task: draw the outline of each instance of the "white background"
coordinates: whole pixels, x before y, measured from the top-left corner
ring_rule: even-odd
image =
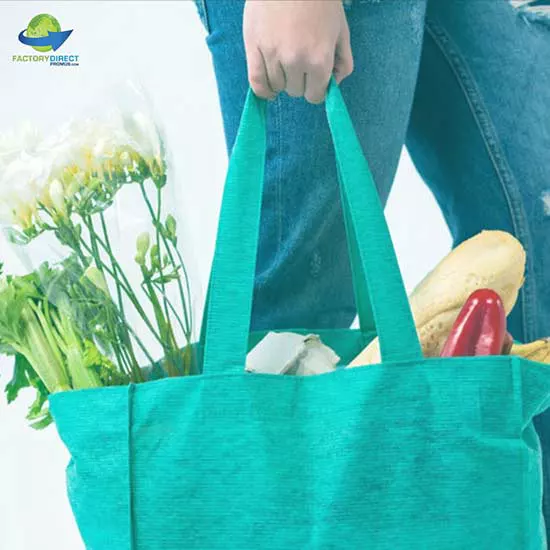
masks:
[[[101,107],[100,93],[127,78],[140,82],[148,91],[158,117],[165,129],[168,144],[174,158],[176,177],[172,180],[180,190],[178,207],[183,211],[187,225],[186,242],[194,256],[196,275],[204,288],[211,258],[222,184],[227,163],[213,72],[203,32],[192,1],[154,2],[1,2],[0,7],[0,133],[28,118],[46,131],[95,102]],[[53,428],[38,433],[28,428],[25,419],[26,401],[6,407],[4,396],[0,394],[0,550],[79,550],[83,548],[65,496],[64,470],[68,457]],[[420,279],[450,248],[450,237],[433,199],[418,177],[408,157],[404,153],[387,211],[387,215],[407,286],[410,290]],[[17,36],[35,14],[49,12],[59,20],[63,29],[76,29],[62,50],[81,55],[81,66],[77,68],[18,63],[12,63],[12,55],[32,52],[17,42]],[[0,390],[11,375],[10,361],[0,357]],[[17,264],[5,242],[0,240],[0,258],[15,269]],[[132,211],[119,213],[131,220]]]

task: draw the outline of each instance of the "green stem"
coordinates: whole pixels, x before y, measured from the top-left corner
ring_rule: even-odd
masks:
[[[112,348],[120,370],[127,373],[128,368],[132,371],[140,368],[136,363],[128,362],[128,357],[124,354],[122,349],[118,349],[119,345],[122,348],[126,345],[131,344],[128,339],[121,340],[117,333],[117,326],[112,323],[109,315],[109,329],[116,339],[112,344]],[[88,216],[83,218],[88,230],[94,259],[96,266],[104,277],[104,268],[105,264],[102,260],[98,245],[98,237],[95,230],[92,217]],[[120,287],[120,282],[117,277],[113,277],[117,291],[119,303],[124,318],[124,313]],[[110,245],[106,251],[112,263],[113,256],[109,241],[106,242]],[[103,212],[101,216],[102,227],[107,238],[108,238],[104,221]]]
[[[193,358],[193,352],[191,344],[189,344],[185,347],[184,352],[184,375],[186,376],[190,374],[192,360]]]
[[[190,349],[192,334],[191,295],[188,274],[181,255],[174,242],[170,241],[175,249],[186,283],[187,293],[188,299],[186,300],[181,279],[178,272],[177,281],[182,309],[184,314],[185,326],[183,330],[187,343],[187,349]],[[158,234],[160,233],[170,261],[174,269],[177,273],[178,269],[168,241],[163,231],[161,231],[162,225],[160,219],[160,208],[158,216],[156,216],[152,205],[145,188],[144,182],[139,182],[140,189],[148,210]],[[184,375],[189,374],[192,358],[186,351],[183,358],[184,366]],[[157,191],[160,204],[160,187],[157,185]]]
[[[83,269],[87,269],[88,262],[82,248],[85,247],[86,251],[91,255],[97,268],[103,275],[106,267],[102,261],[95,237],[95,232],[91,216],[81,217],[88,229],[90,237],[91,249],[85,242],[80,235],[70,217],[59,229],[68,232],[66,236],[70,235],[69,246],[75,251],[81,262]],[[119,368],[122,372],[126,372],[127,368],[123,358],[118,347],[118,340],[113,346],[113,352]],[[113,328],[109,322],[109,328],[113,333]],[[58,337],[57,339],[59,345],[63,346]],[[51,215],[46,208],[45,211]]]
[[[82,248],[89,254],[93,256],[94,252],[90,246],[81,238],[79,243]],[[105,263],[101,262],[102,269],[112,277],[116,277],[116,275]]]
[[[168,374],[171,376],[175,376],[178,374],[176,366],[172,363],[172,356],[179,351],[171,326],[164,317],[162,308],[151,283],[150,284],[149,275],[146,271],[144,266],[142,266],[142,271],[145,288],[145,292],[151,302],[160,332],[164,337],[164,342],[163,346],[166,356]]]
[[[124,353],[125,351],[124,346],[119,342],[119,338],[115,335],[116,341],[112,346],[112,350],[115,356],[117,363],[121,366],[121,370],[124,374],[129,375],[131,370],[131,366],[127,358]]]
[[[44,230],[53,232],[58,231],[62,236],[64,238],[68,240],[66,243],[71,249],[75,251],[85,270],[87,266],[87,261],[79,245],[79,239],[70,217],[64,218],[60,218],[56,216],[47,208],[42,203],[41,210],[47,214],[56,225],[53,226],[48,224],[44,224]]]
[[[114,257],[106,224],[104,214],[102,211],[100,214],[100,218],[103,234],[108,250],[108,254],[112,265],[113,265]],[[119,308],[122,318],[126,319],[125,318],[124,306],[120,281],[116,278],[115,285],[116,283],[117,296]]]
[[[50,347],[52,353],[59,365],[63,365],[64,361],[63,356],[59,348],[57,340],[53,333],[55,330],[51,323],[51,319],[47,319],[42,310],[32,301],[29,304],[37,319],[41,327],[43,333]]]
[[[112,270],[103,264],[106,272],[117,281],[117,274],[121,277],[122,281],[121,288],[129,298],[132,303],[148,327],[165,351],[168,357],[179,351],[171,325],[167,323],[163,316],[161,307],[153,288],[149,288],[152,294],[148,296],[153,306],[155,316],[160,333],[155,331],[145,313],[133,291],[129,282],[125,274],[111,251],[110,257],[112,262]],[[94,238],[96,243],[109,255],[109,245],[95,233]],[[176,375],[177,371],[170,360],[167,364],[172,375]],[[83,240],[82,245],[89,250],[89,248]],[[141,376],[141,372],[138,366],[139,374],[136,369],[136,375]]]
[[[188,342],[191,338],[193,321],[191,313],[192,301],[189,278],[187,271],[180,252],[178,248],[174,246],[175,251],[185,279],[187,295],[188,303],[190,308],[189,317],[186,317],[186,323],[188,327]],[[187,313],[187,311],[184,307],[184,313]]]
[[[35,371],[37,375],[45,386],[49,394],[52,393],[71,390],[71,387],[69,381],[64,385],[59,385],[59,383],[55,384],[55,389],[51,389],[48,375],[41,369],[47,364],[42,353],[38,350],[36,346],[32,344],[26,345],[11,343],[10,345],[16,353],[24,356]],[[33,345],[34,351],[31,351],[29,345]],[[39,355],[36,355],[37,351]]]
[[[121,337],[125,345],[121,348],[127,355],[127,359],[129,362],[130,368],[132,375],[132,381],[137,382],[144,382],[143,376],[133,349],[133,346],[128,331],[129,326],[124,320],[120,327],[121,333]]]
[[[144,310],[128,282],[118,263],[115,258],[115,270],[121,275],[124,284],[120,284],[122,289],[132,304],[139,314],[149,330],[158,342],[162,345],[163,343],[161,336],[157,332],[149,320]],[[113,271],[103,264],[104,269],[111,277],[116,279],[117,275]],[[90,253],[92,253],[85,241],[81,241],[82,246]],[[97,241],[103,248],[105,245],[101,239],[97,237]]]
[[[84,250],[93,257],[97,268],[103,273],[108,273],[116,283],[117,295],[123,326],[124,340],[129,352],[124,356],[121,352],[124,347],[117,336],[117,342],[113,343],[112,348],[121,372],[133,371],[136,381],[143,381],[143,376],[133,349],[131,339],[127,331],[131,331],[133,337],[149,360],[154,364],[154,360],[136,334],[131,328],[126,319],[121,291],[125,293],[157,341],[162,345],[163,341],[152,325],[131,287],[127,278],[115,258],[109,241],[103,212],[101,212],[101,222],[105,237],[106,243],[99,239],[94,229],[91,216],[81,216],[90,234],[90,247],[82,238],[70,219],[60,227],[51,227],[51,231],[60,230],[65,231],[69,246],[75,251],[84,269],[88,268],[88,261],[84,253]],[[100,257],[98,242],[108,254],[114,268],[110,270]],[[54,334],[57,346],[63,346],[63,340],[59,335]],[[124,285],[117,276],[117,271],[123,279]],[[44,208],[47,213],[53,218],[50,212]]]
[[[175,261],[166,237],[160,229],[161,224],[159,219],[157,219],[152,205],[147,195],[144,184],[140,183],[140,188],[146,205],[156,229],[160,233],[170,261],[174,269],[177,270],[177,265]],[[187,305],[181,280],[179,276],[178,276],[177,280],[181,303],[183,308],[185,321],[187,329],[185,332],[186,337],[189,338],[190,332],[190,322],[187,310]],[[185,267],[181,261],[181,267],[186,275]],[[181,257],[178,251],[178,255],[181,260]]]
[[[92,256],[97,267],[103,275],[103,266],[104,264],[101,258],[100,252],[95,238],[95,231],[92,220],[90,216],[83,218],[84,221],[88,230],[92,251]]]
[[[114,354],[117,362],[120,366],[123,373],[129,376],[132,370],[132,365],[127,356],[124,343],[119,332],[122,328],[119,323],[119,316],[115,305],[111,302],[109,297],[103,304],[99,304],[106,309],[107,323],[110,333],[110,348]]]
[[[161,278],[161,282],[163,301],[165,316],[168,324],[172,324],[171,323],[168,306],[168,301],[166,293],[166,287],[165,282],[162,276],[162,255],[160,252],[160,234],[159,223],[155,224],[157,249],[159,250],[159,254],[161,265],[159,269],[159,274]],[[160,219],[162,206],[161,204],[162,198],[161,189],[157,187],[157,213],[156,217],[157,223]]]
[[[84,360],[84,351],[81,347],[81,343],[82,339],[76,334],[70,318],[66,313],[61,310],[59,312],[60,325],[56,328],[63,336],[66,343],[67,353],[66,355],[68,368],[72,379],[74,389],[98,388],[102,385],[98,374],[92,369],[87,367]]]
[[[84,270],[88,268],[89,264],[87,259],[82,249],[79,239],[78,238],[72,247],[72,248],[77,254],[80,260],[82,266]]]
[[[137,381],[143,381],[142,375],[133,348],[131,339],[128,333],[128,328],[129,324],[126,319],[122,294],[122,290],[120,280],[116,277],[115,282],[117,292],[117,296],[120,312],[120,316],[123,322],[122,325],[122,338],[126,348],[129,358],[131,369]],[[100,214],[100,220],[106,247],[105,248],[113,268],[114,270],[116,261],[112,248],[103,211]]]
[[[183,322],[175,308],[165,293],[164,295],[165,290],[161,288],[160,287],[159,291],[164,298],[167,303],[168,307],[172,312],[182,331],[185,335],[185,328]]]
[[[139,347],[147,358],[147,359],[151,364],[156,363],[154,359],[150,354],[146,347],[136,333],[129,324],[128,326],[126,327]]]
[[[42,304],[44,309],[44,313],[45,317],[49,320],[52,326],[58,326],[59,321],[59,317],[55,310],[51,310],[49,302],[46,299]],[[60,351],[64,354],[66,354],[66,350],[65,343],[63,339],[56,329],[52,333],[52,334]]]
[[[26,324],[26,335],[27,345],[24,347],[31,353],[25,355],[46,387],[51,393],[68,390],[71,386],[69,379],[62,363],[59,363],[44,333],[32,307],[22,311],[23,319]]]
[[[142,307],[137,298],[114,256],[113,257],[113,267],[123,278],[123,282],[119,281],[121,289],[128,298],[144,322],[151,333],[164,350],[165,348],[164,338],[156,331]],[[133,330],[126,320],[121,318],[122,321],[126,323],[126,327],[130,332],[139,346],[150,361],[154,364],[154,360],[148,352],[144,345]],[[137,381],[143,381],[143,376],[136,357],[132,349],[132,361],[135,361],[136,369],[131,368],[135,375]],[[117,280],[117,274],[107,266],[103,264],[104,269],[113,279]],[[106,244],[96,234],[96,240],[100,246],[105,250]],[[81,245],[90,253],[92,252],[86,242],[82,240]]]

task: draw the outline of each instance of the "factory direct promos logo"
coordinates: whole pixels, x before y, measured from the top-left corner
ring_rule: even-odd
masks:
[[[62,30],[60,23],[56,18],[48,14],[39,14],[31,19],[26,29],[22,30],[19,34],[18,38],[20,43],[31,48],[37,52],[43,53],[52,51],[57,52],[65,43],[74,30]],[[79,66],[79,55],[69,54],[61,55],[48,54],[50,55],[29,54],[25,55],[19,54],[12,55],[12,62],[39,63],[45,63],[51,66]]]

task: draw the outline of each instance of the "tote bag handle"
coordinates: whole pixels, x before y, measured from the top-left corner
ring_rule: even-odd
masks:
[[[259,232],[266,150],[266,102],[249,91],[229,165],[224,191],[210,281],[204,327],[204,353],[203,374],[243,373],[248,347]],[[326,101],[326,111],[335,150],[352,267],[354,287],[362,332],[370,331],[373,320],[380,340],[381,358],[385,361],[421,360],[422,353],[399,267],[377,190],[339,89],[333,78],[330,84]]]

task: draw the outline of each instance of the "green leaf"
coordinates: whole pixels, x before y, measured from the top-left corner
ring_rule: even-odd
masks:
[[[29,363],[30,368],[26,371],[30,382],[32,386],[38,391],[48,397],[49,392],[44,384],[36,372]]]
[[[44,410],[44,406],[47,402],[48,396],[38,392],[36,397],[32,404],[30,405],[26,419],[33,421],[41,419],[48,410]]]
[[[165,284],[175,280],[179,280],[179,274],[177,270],[170,273],[164,274],[157,277],[151,279],[150,282],[156,284]]]
[[[45,428],[51,424],[53,420],[50,414],[48,406],[48,400],[49,392],[44,384],[29,364],[30,370],[27,371],[28,378],[31,386],[35,388],[37,392],[36,398],[29,408],[27,418],[30,422],[30,425],[33,429],[40,430]]]
[[[14,347],[21,344],[24,334],[24,323],[22,319],[22,315],[24,308],[28,307],[29,300],[31,300],[36,291],[32,285],[28,288],[28,283],[19,279],[8,279],[8,284],[0,292],[0,341],[3,346]],[[21,289],[17,288],[19,283],[21,283]]]
[[[72,286],[79,283],[84,273],[84,269],[75,255],[72,255],[61,262],[52,266],[46,263],[40,266],[38,274],[40,287],[44,289],[44,297],[52,304],[56,305],[70,301],[70,294]]]
[[[40,419],[34,422],[31,422],[30,427],[36,430],[42,430],[48,427],[53,421],[53,419],[48,409],[48,411],[44,412]]]
[[[8,383],[5,388],[6,395],[8,404],[13,402],[18,396],[21,389],[31,387],[31,384],[27,373],[32,367],[24,356],[20,354],[16,354],[12,379]]]
[[[8,402],[11,403],[17,398],[20,391],[25,388],[34,388],[36,391],[36,396],[28,411],[27,418],[30,422],[31,427],[35,429],[43,429],[52,423],[52,419],[47,406],[48,397],[49,393],[46,387],[34,370],[32,366],[23,355],[17,353],[16,357],[13,376],[11,381],[7,385],[5,390]]]
[[[0,355],[11,356],[15,356],[16,352],[12,346],[6,343],[5,343],[0,340]]]
[[[160,174],[162,175],[157,175],[153,177],[153,180],[155,185],[158,189],[162,189],[167,183],[167,176],[164,174]]]
[[[7,240],[12,244],[18,245],[20,246],[27,245],[32,239],[24,233],[12,227],[4,228],[4,234]]]
[[[129,384],[130,381],[127,375],[119,371],[111,360],[100,352],[93,342],[87,340],[84,345],[84,359],[86,367],[95,369],[99,376],[103,385],[105,386]]]
[[[87,367],[98,365],[102,363],[103,358],[100,352],[96,346],[91,341],[86,341],[84,347],[84,362]]]

